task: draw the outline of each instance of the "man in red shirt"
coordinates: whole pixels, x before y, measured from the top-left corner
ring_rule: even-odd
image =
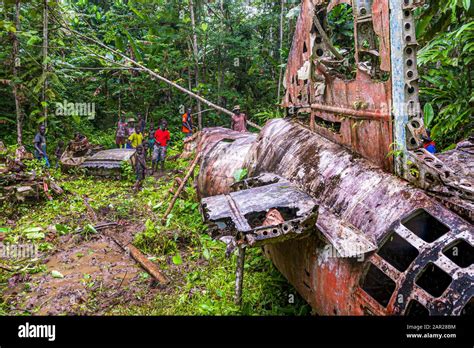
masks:
[[[156,170],[159,162],[161,162],[161,171],[165,170],[164,169],[164,163],[166,156],[167,149],[167,145],[170,140],[170,133],[167,129],[167,121],[163,120],[160,125],[159,129],[157,129],[154,135],[155,141],[153,152],[152,161],[152,172],[153,174]]]

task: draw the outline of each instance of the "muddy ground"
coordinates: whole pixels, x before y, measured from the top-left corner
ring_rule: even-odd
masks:
[[[137,224],[126,225],[104,229],[89,239],[77,234],[59,237],[56,252],[43,258],[43,262],[48,271],[23,277],[15,274],[9,281],[9,287],[4,296],[10,308],[12,315],[22,314],[43,315],[102,315],[107,313],[111,306],[124,303],[131,304],[153,298],[163,287],[145,273],[143,269],[113,240],[118,240],[123,246],[131,242],[134,234],[143,230],[143,225]],[[55,278],[53,271],[59,272]]]
[[[159,291],[169,292],[170,286],[165,287],[150,276],[129,254],[123,247],[132,242],[135,234],[144,231],[144,223],[138,222],[118,221],[117,225],[102,229],[93,235],[73,234],[58,236],[54,233],[47,234],[50,240],[55,242],[55,252],[42,253],[41,258],[45,271],[34,274],[14,274],[8,281],[8,289],[4,292],[3,297],[9,308],[9,315],[104,315],[115,305],[126,304],[131,305],[153,299]],[[95,212],[89,205],[88,220],[107,220],[108,208]],[[181,171],[159,171],[152,176],[157,180],[165,176],[171,176]],[[167,273],[173,273],[173,264],[169,263]]]

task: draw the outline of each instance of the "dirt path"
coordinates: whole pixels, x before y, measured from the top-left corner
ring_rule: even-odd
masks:
[[[148,277],[144,278],[144,272],[137,263],[105,234],[113,233],[115,238],[128,242],[132,240],[132,235],[144,228],[139,225],[131,225],[121,229],[111,229],[102,232],[91,240],[84,240],[78,235],[61,237],[58,247],[58,251],[44,260],[47,271],[33,275],[26,279],[19,277],[10,279],[10,289],[4,294],[11,307],[11,314],[27,313],[37,315],[86,314],[99,315],[105,313],[110,306],[123,303],[132,303],[154,295],[160,289],[151,285],[152,280]],[[52,271],[58,271],[63,277],[59,278],[53,277]]]

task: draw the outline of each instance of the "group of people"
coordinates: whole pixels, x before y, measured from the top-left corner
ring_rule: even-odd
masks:
[[[59,167],[60,160],[66,148],[69,146],[73,147],[76,151],[83,151],[88,149],[89,143],[87,137],[78,132],[75,132],[74,139],[70,141],[66,147],[63,140],[59,140],[57,144],[56,148],[54,152],[55,164],[55,168]],[[38,127],[38,131],[34,138],[34,155],[37,160],[43,161],[44,165],[50,169],[51,165],[47,152],[46,147],[46,128],[44,124],[42,124]]]
[[[159,164],[163,172],[167,151],[171,138],[168,128],[168,123],[164,119],[160,121],[158,129],[155,130],[152,122],[147,134],[143,134],[146,127],[146,122],[139,114],[137,125],[133,127],[135,120],[131,119],[126,123],[121,116],[117,124],[116,143],[119,148],[134,148],[137,152],[137,158],[135,165],[136,181],[134,187],[135,191],[139,190],[147,172],[147,159],[151,153],[152,164],[151,173],[155,173]],[[236,131],[241,132],[246,132],[247,118],[245,114],[240,112],[240,106],[236,105],[233,109],[233,114],[231,122],[231,128]],[[193,130],[192,109],[188,108],[186,112],[182,115],[182,132],[185,139],[193,136]]]
[[[163,172],[168,147],[171,139],[167,121],[163,119],[159,122],[159,126],[155,129],[153,122],[150,123],[148,131],[146,131],[147,122],[139,112],[136,121],[132,118],[126,121],[122,115],[118,119],[115,138],[117,147],[122,148],[136,149],[137,155],[136,168],[135,168],[137,180],[135,186],[136,190],[139,188],[148,170],[146,164],[150,156],[152,165],[151,170],[152,174],[156,172],[159,166]],[[46,167],[50,168],[50,161],[47,154],[46,147],[46,128],[43,124],[38,127],[38,132],[35,136],[34,141],[35,158],[44,162]],[[231,127],[234,131],[243,132],[247,132],[247,115],[240,112],[240,106],[236,105],[232,110],[233,114],[231,121]],[[182,132],[185,139],[191,137],[194,131],[192,115],[192,109],[188,108],[186,112],[182,115]],[[57,167],[61,156],[64,151],[64,142],[60,141],[54,153]],[[79,133],[76,133],[74,141],[82,141],[85,137]]]
[[[136,158],[135,162],[136,182],[134,186],[134,190],[138,190],[141,186],[142,182],[147,174],[147,160],[151,155],[152,166],[151,170],[152,174],[156,172],[159,164],[163,172],[168,147],[171,139],[167,121],[164,119],[159,122],[159,126],[156,130],[152,122],[148,131],[145,131],[147,125],[139,115],[138,121],[136,126],[134,126],[134,120],[130,119],[128,123],[124,122],[123,117],[121,117],[117,124],[116,139],[116,145],[120,148],[127,148],[136,149]]]

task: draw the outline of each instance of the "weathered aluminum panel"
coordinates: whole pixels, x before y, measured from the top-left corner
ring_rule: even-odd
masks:
[[[460,176],[472,181],[470,182],[474,181],[474,135],[468,139],[457,144],[455,149],[441,153],[436,155],[441,161],[454,171]]]
[[[349,258],[364,255],[377,249],[376,244],[366,237],[363,232],[352,225],[343,221],[338,217],[327,210],[321,207],[318,220],[316,224],[317,227],[326,238],[331,245],[333,245],[341,257]]]
[[[219,231],[214,230],[215,237],[230,236],[234,243],[245,244],[251,246],[259,246],[271,243],[276,243],[295,238],[300,238],[315,231],[315,222],[317,218],[317,205],[311,197],[299,190],[286,180],[266,173],[256,178],[250,178],[236,184],[233,188],[238,190],[228,194],[218,195],[201,199],[201,210],[206,221],[214,225]],[[286,220],[279,212],[286,212]],[[244,186],[248,188],[239,190],[239,188]],[[276,214],[272,219],[269,214]]]
[[[314,207],[314,200],[306,194],[296,189],[288,182],[281,182],[250,189],[234,192],[224,195],[214,196],[202,199],[202,205],[206,207],[206,218],[215,221],[231,217],[238,231],[246,232],[252,229],[246,222],[242,223],[235,215],[233,210],[238,209],[239,214],[244,216],[249,213],[267,211],[272,208],[289,208],[297,210],[296,216],[301,217],[310,213]]]
[[[98,163],[102,161],[113,162],[117,162],[126,161],[130,160],[135,153],[135,149],[111,149],[105,150],[99,152],[88,158],[85,164],[88,163],[93,163],[97,162]]]
[[[471,136],[470,138],[457,144],[456,148],[452,150],[441,153],[436,155],[440,160],[460,176],[465,178],[471,182],[474,182],[474,136]]]
[[[84,162],[80,166],[85,169],[91,174],[101,176],[119,176],[121,173],[122,164],[125,162],[129,162],[133,165],[135,157],[134,157],[136,152],[135,149],[112,149],[108,150],[104,150],[97,153],[90,157],[86,158]]]

